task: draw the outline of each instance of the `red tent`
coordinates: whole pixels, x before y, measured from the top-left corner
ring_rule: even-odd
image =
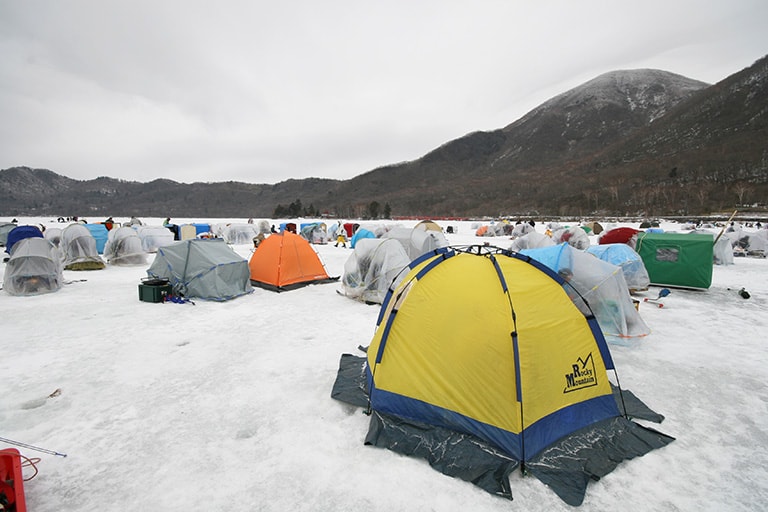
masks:
[[[629,244],[630,240],[640,231],[636,229],[628,227],[622,227],[618,228],[615,228],[603,233],[599,240],[599,244],[605,244],[620,243]]]

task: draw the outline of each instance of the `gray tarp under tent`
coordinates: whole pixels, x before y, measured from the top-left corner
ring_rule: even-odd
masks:
[[[430,466],[444,474],[471,482],[491,494],[512,499],[509,475],[521,465],[521,461],[513,459],[485,441],[474,436],[437,426],[425,424],[378,412],[369,408],[366,374],[367,358],[343,353],[331,395],[334,399],[366,409],[371,418],[365,444],[389,449],[402,454],[426,459]],[[630,419],[639,419],[660,423],[664,417],[650,409],[630,391],[613,387],[613,393],[619,410],[624,412],[624,416],[609,418],[564,437],[524,463],[524,470],[546,484],[568,505],[577,506],[583,502],[589,480],[598,480],[612,471],[621,461],[644,455],[652,450],[669,444],[674,438],[636,423]]]

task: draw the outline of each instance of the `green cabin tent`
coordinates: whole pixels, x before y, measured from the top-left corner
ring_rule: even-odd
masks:
[[[676,287],[704,290],[710,288],[713,272],[714,237],[710,234],[678,233],[654,233],[644,232],[637,234],[635,250],[641,257],[649,276],[650,284],[658,286]]]
[[[467,248],[440,248],[410,263],[407,275],[389,290],[381,307],[375,332],[364,357],[343,354],[331,396],[339,400],[368,408],[371,418],[366,444],[425,458],[442,473],[470,481],[491,493],[512,499],[508,475],[519,466],[552,488],[567,504],[581,504],[589,481],[611,472],[620,461],[642,455],[671,442],[672,438],[628,420],[628,416],[660,421],[661,416],[640,405],[648,414],[627,411],[629,391],[616,398],[620,389],[609,380],[609,371],[615,373],[609,348],[594,317],[582,314],[565,289],[565,281],[553,271],[529,257],[489,246],[475,246]]]

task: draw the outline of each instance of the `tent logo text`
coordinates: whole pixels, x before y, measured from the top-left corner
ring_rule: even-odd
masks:
[[[579,357],[576,363],[571,365],[571,372],[565,374],[566,385],[563,392],[566,393],[597,385],[597,375],[595,370],[594,361],[591,353],[584,359]]]

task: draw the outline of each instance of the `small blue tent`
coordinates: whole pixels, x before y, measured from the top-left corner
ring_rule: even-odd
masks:
[[[106,226],[102,223],[91,223],[89,224],[85,224],[85,226],[90,232],[94,238],[96,242],[96,246],[98,254],[103,254],[106,243],[107,243],[109,231]]]

